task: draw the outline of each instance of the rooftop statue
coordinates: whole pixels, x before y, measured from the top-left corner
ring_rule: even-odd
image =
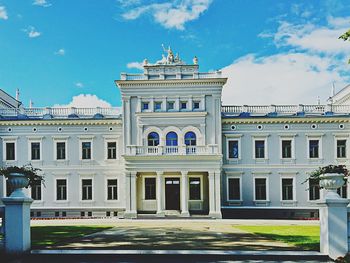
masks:
[[[174,57],[174,54],[170,46],[169,45],[166,49],[162,43],[162,47],[164,52],[162,55],[162,59],[157,61],[156,61],[155,65],[182,65],[186,64],[180,59],[178,52]],[[165,52],[166,54],[166,55],[164,54]]]

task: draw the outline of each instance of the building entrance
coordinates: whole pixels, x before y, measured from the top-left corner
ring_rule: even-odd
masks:
[[[178,178],[165,178],[165,190],[166,206],[166,210],[180,210],[180,179]]]

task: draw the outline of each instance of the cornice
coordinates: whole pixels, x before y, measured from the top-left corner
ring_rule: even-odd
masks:
[[[285,117],[281,118],[222,118],[222,123],[225,124],[274,124],[278,123],[280,124],[305,123],[339,123],[350,122],[350,118],[348,117],[292,117],[288,118]]]
[[[39,126],[43,126],[64,125],[115,125],[122,124],[122,121],[118,119],[106,119],[100,120],[84,119],[66,120],[62,119],[56,120],[52,119],[54,120],[1,120],[0,122],[0,126],[33,126],[31,125]]]
[[[175,112],[139,112],[134,114],[137,116],[142,117],[146,117],[155,118],[159,117],[163,118],[168,117],[168,118],[173,117],[205,117],[208,113],[205,111],[177,111]]]
[[[126,88],[129,87],[143,87],[147,86],[156,87],[173,86],[177,86],[181,84],[188,86],[208,85],[219,85],[221,86],[225,84],[227,80],[227,78],[209,78],[207,79],[182,79],[160,80],[116,80],[115,83],[120,87]]]

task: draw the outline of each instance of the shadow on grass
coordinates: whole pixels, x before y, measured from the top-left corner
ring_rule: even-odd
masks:
[[[297,235],[287,235],[289,236],[276,234],[259,233],[255,233],[256,235],[264,237],[268,239],[273,240],[284,242],[294,245],[298,248],[304,250],[320,251],[320,245],[318,240],[312,237]]]
[[[44,248],[59,244],[63,242],[72,241],[78,238],[82,238],[83,236],[102,231],[111,228],[110,226],[36,226],[31,228],[32,249],[40,248]]]

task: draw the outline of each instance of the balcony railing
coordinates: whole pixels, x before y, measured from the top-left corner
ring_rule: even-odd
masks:
[[[54,107],[52,108],[24,108],[16,109],[10,108],[0,109],[0,115],[4,117],[12,117],[25,116],[29,118],[38,118],[46,116],[50,116],[52,118],[71,118],[69,117],[85,118],[104,117],[108,118],[121,117],[121,109],[116,107],[112,108],[73,108],[75,107],[67,108]]]
[[[132,145],[126,147],[126,155],[136,156],[145,155],[213,155],[218,154],[218,146],[216,145],[191,146],[138,146]]]
[[[324,115],[329,114],[327,115],[338,114],[350,114],[350,105],[306,105],[300,104],[298,105],[243,105],[239,106],[233,105],[222,106],[222,112],[226,115],[230,115],[237,116],[243,113],[248,113],[253,116],[260,116],[269,114],[282,115],[295,115],[299,114],[314,115]]]

